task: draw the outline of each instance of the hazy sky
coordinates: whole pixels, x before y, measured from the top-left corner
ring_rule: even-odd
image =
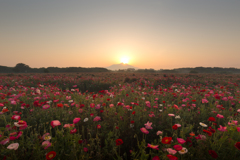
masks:
[[[18,63],[24,63],[32,67],[48,67],[52,66],[61,67],[107,67],[113,64],[120,63],[122,58],[128,58],[130,65],[141,68],[168,69],[186,67],[233,67],[240,68],[240,0],[117,0],[50,0],[0,0],[0,65],[7,66],[14,66]]]

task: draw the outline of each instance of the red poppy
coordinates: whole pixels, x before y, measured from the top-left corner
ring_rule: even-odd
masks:
[[[204,129],[203,132],[207,133],[209,135],[207,136],[212,136],[212,132],[209,131]]]
[[[178,158],[174,156],[169,154],[169,155],[166,156],[170,159],[168,160],[178,160]]]
[[[216,121],[214,117],[209,117],[208,121],[216,122],[214,121]]]
[[[64,104],[61,103],[57,104],[57,106],[58,107],[62,108],[64,106],[62,105]]]
[[[240,149],[240,142],[238,142],[234,145],[239,151]]]
[[[52,159],[56,156],[56,152],[54,151],[50,151],[49,154],[48,152],[46,156],[47,160],[51,160]]]
[[[131,123],[134,124],[134,121],[132,119]]]
[[[122,139],[117,139],[116,142],[117,147],[118,146],[123,144],[123,143]]]
[[[171,127],[175,130],[179,129],[178,128],[176,124]]]
[[[117,127],[116,125],[116,129],[119,129],[118,125]]]
[[[79,140],[78,143],[81,144],[82,144],[83,140]]]
[[[162,139],[162,143],[165,144],[171,144],[172,137],[165,137]]]
[[[135,111],[133,111],[132,114],[135,115]]]
[[[217,153],[213,150],[210,150],[208,151],[211,156],[216,159],[217,157],[218,159],[218,157]]]

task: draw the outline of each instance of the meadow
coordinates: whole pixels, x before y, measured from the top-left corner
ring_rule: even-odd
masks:
[[[102,160],[192,160],[230,159],[237,160],[240,156],[240,127],[239,123],[240,117],[240,75],[200,74],[166,74],[144,73],[96,73],[56,74],[52,73],[40,74],[0,74],[0,159],[9,160],[21,160],[25,159],[32,160],[64,160],[68,159],[77,160],[97,159]]]

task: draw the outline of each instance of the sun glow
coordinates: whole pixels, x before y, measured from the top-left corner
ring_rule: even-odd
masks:
[[[121,63],[126,64],[128,64],[129,60],[128,58],[124,57],[122,58],[121,59]]]

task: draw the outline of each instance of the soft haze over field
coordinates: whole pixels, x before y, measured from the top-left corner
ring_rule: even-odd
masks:
[[[120,63],[122,58],[129,58],[129,64],[140,68],[150,68],[159,69],[202,66],[205,67],[233,67],[240,68],[239,58],[240,59],[240,0],[203,0],[199,1],[187,0],[169,0],[165,1],[153,0],[125,0],[118,1],[108,0],[88,0],[84,1],[60,0],[2,0],[0,3],[0,18],[1,22],[0,33],[0,49],[1,61],[0,65],[9,66],[14,66],[20,62],[24,63],[32,67],[47,67],[51,66],[62,67],[67,67],[71,66],[80,67],[107,67],[113,64]]]

